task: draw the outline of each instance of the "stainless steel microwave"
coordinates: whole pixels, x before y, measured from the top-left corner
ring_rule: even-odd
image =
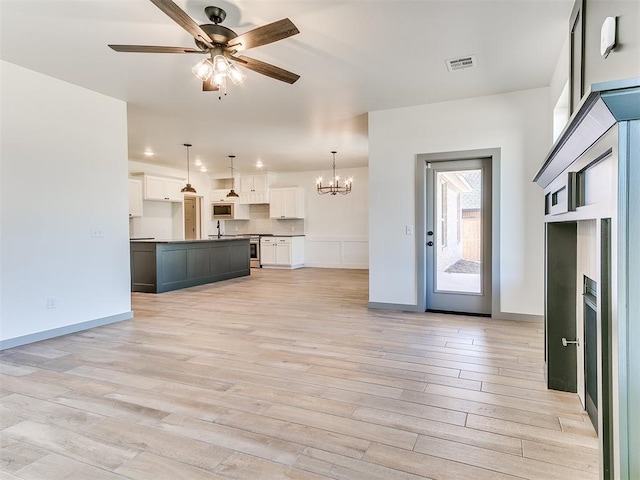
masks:
[[[231,219],[235,219],[235,210],[236,204],[232,202],[216,202],[212,204],[212,219],[218,220]]]

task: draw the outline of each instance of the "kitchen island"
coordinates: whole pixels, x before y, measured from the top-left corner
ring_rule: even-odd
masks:
[[[249,238],[224,237],[195,240],[166,240],[144,239],[130,241],[131,292],[159,293],[250,275]]]

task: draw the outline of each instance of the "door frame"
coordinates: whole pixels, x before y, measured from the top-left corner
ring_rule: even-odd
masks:
[[[466,160],[479,158],[488,159],[491,165],[492,185],[492,205],[491,209],[492,219],[491,235],[492,239],[491,254],[492,275],[491,282],[492,289],[491,304],[491,318],[501,318],[531,320],[528,315],[511,314],[503,315],[500,309],[500,171],[501,149],[496,148],[420,154],[416,155],[415,176],[415,196],[416,200],[415,211],[415,230],[417,269],[417,311],[426,312],[426,277],[427,273],[426,262],[426,226],[427,162]]]

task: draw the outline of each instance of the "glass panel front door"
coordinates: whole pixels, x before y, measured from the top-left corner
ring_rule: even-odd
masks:
[[[426,177],[426,281],[426,309],[486,315],[491,313],[491,159],[473,159],[471,160],[435,161],[428,163]]]

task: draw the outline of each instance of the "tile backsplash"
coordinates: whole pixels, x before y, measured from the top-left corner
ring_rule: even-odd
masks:
[[[288,234],[304,234],[304,219],[292,219],[282,220],[269,218],[269,204],[254,204],[250,206],[250,220],[225,220],[225,234],[229,235],[240,234],[248,234],[252,233],[281,235]]]

